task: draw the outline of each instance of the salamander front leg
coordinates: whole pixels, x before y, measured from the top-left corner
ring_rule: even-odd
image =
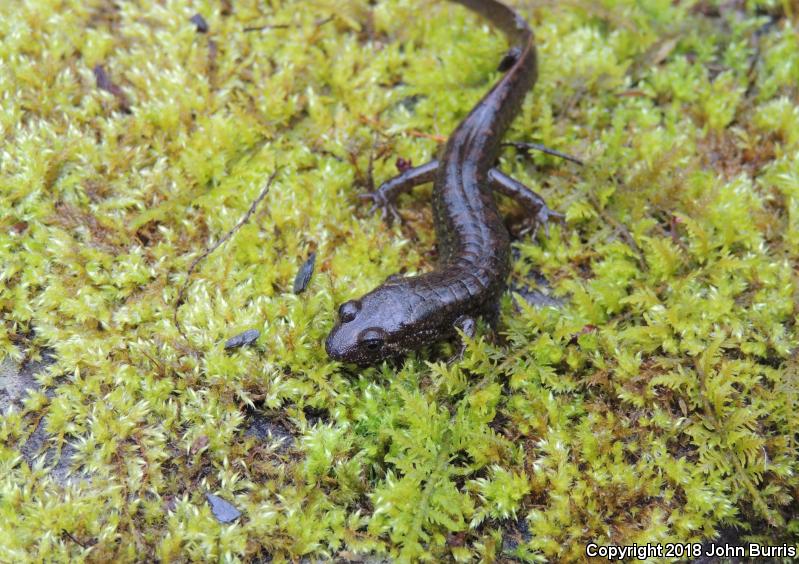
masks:
[[[454,327],[460,330],[469,338],[473,338],[476,334],[476,320],[472,317],[467,315],[463,315],[458,317],[454,323]]]
[[[495,169],[489,170],[489,180],[491,188],[517,201],[535,220],[534,235],[539,225],[543,225],[547,236],[549,231],[548,226],[551,219],[560,221],[564,218],[563,214],[554,211],[549,208],[542,197],[523,184]]]
[[[462,315],[455,320],[454,327],[462,332],[465,337],[472,340],[476,335],[477,325],[476,321],[473,317],[466,315]],[[465,340],[461,340],[461,345],[459,353],[451,360],[462,359],[467,347]]]
[[[433,181],[439,163],[436,159],[425,164],[405,170],[396,176],[384,182],[373,192],[360,194],[359,198],[371,200],[374,204],[368,213],[373,213],[380,207],[382,219],[386,219],[388,213],[393,219],[401,220],[395,206],[396,198],[402,193],[410,190],[416,186]]]

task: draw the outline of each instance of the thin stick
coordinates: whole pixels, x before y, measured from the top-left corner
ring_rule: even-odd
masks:
[[[238,223],[216,243],[210,247],[206,248],[204,252],[192,262],[188,269],[186,280],[180,290],[173,311],[173,321],[180,334],[195,353],[200,354],[192,346],[179,321],[178,316],[178,309],[184,302],[186,292],[190,282],[191,276],[198,264],[228,240],[238,230],[247,222],[260,203],[267,195],[272,184],[281,167],[277,167],[274,172],[270,175],[264,188],[256,199],[254,200],[249,209]]]
[[[68,531],[66,529],[62,529],[62,534],[66,535],[66,536],[85,550],[87,548],[85,544],[81,542],[76,538]]]
[[[270,29],[287,29],[291,26],[287,24],[265,24],[267,25],[258,26],[246,27],[242,30],[245,32],[251,32],[262,31]]]
[[[584,161],[572,156],[547,147],[541,144],[526,142],[508,142],[503,144],[503,146],[511,146],[519,150],[523,150],[527,151],[531,150],[535,150],[573,162],[580,165],[584,165]]]

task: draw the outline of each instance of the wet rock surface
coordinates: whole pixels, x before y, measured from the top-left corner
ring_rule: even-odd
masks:
[[[265,442],[274,443],[276,442],[280,444],[278,450],[288,450],[295,444],[295,436],[281,423],[257,413],[250,413],[248,417],[249,425],[244,434],[247,437],[253,437]]]
[[[19,363],[8,357],[0,362],[0,413],[4,416],[23,407],[23,403],[28,395],[41,389],[36,375],[43,372],[56,361],[50,352],[44,352],[40,361],[26,360]],[[76,449],[71,443],[65,443],[59,452],[57,446],[51,441],[52,437],[46,431],[46,416],[38,420],[36,427],[25,442],[17,447],[28,466],[32,466],[43,456],[45,466],[50,468],[50,475],[58,485],[67,485],[80,477],[70,473],[70,467]],[[44,392],[50,399],[56,394],[51,388]]]

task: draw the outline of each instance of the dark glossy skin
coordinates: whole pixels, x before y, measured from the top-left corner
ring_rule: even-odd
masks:
[[[439,253],[439,265],[433,272],[412,277],[391,277],[383,284],[359,299],[346,302],[340,306],[338,321],[326,339],[326,350],[331,358],[364,365],[399,356],[433,342],[453,336],[458,328],[468,335],[473,335],[476,317],[485,316],[494,321],[510,269],[510,239],[494,200],[493,189],[515,198],[542,224],[552,214],[541,198],[524,186],[493,168],[501,148],[502,137],[521,108],[524,97],[534,84],[537,70],[533,34],[526,22],[510,8],[495,0],[454,0],[488,19],[508,36],[512,48],[501,65],[507,72],[472,110],[450,137],[439,159],[404,172],[383,184],[370,198],[379,206],[396,215],[392,202],[399,193],[424,182],[433,181],[433,208]]]

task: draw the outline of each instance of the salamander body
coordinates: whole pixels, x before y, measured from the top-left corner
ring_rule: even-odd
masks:
[[[410,277],[391,276],[387,281],[359,299],[347,301],[340,306],[337,322],[324,343],[330,358],[364,365],[399,356],[437,340],[452,337],[458,327],[468,334],[473,333],[475,317],[495,318],[510,269],[510,239],[492,193],[497,190],[518,200],[543,223],[551,213],[541,198],[519,183],[494,169],[501,147],[503,136],[521,108],[524,97],[534,84],[537,76],[536,53],[531,28],[514,10],[496,0],[453,0],[480,14],[506,34],[512,47],[500,66],[506,73],[479,102],[450,136],[439,159],[406,171],[386,182],[370,196],[377,204],[395,213],[392,204],[398,194],[418,184],[434,181],[432,203],[440,262],[432,272]]]

